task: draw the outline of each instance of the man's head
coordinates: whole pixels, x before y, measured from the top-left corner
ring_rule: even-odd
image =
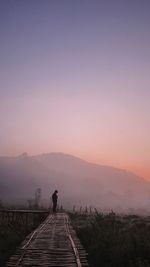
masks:
[[[54,193],[56,193],[57,195],[58,191],[56,189]]]

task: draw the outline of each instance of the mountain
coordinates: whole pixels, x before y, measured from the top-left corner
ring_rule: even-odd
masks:
[[[75,205],[80,206],[90,205],[99,208],[138,208],[149,207],[150,183],[142,178],[130,172],[112,167],[93,164],[73,156],[61,153],[52,153],[33,156],[29,156],[25,153],[17,157],[0,157],[0,198],[9,200],[25,198],[26,199],[33,197],[35,191],[39,186],[42,190],[43,196],[48,202],[52,193],[56,188],[59,192],[59,203],[66,207]]]

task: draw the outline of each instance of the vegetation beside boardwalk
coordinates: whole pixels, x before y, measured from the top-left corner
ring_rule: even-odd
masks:
[[[19,223],[17,221],[16,224],[1,222],[0,220],[0,267],[5,267],[7,261],[12,254],[14,254],[14,253],[16,249],[29,233],[30,233],[39,225],[41,221],[37,220],[38,221],[31,223],[33,224],[25,225],[19,225]]]
[[[0,266],[5,266],[5,264],[10,255],[15,251],[15,249],[20,243],[24,238],[24,234],[21,234],[23,235],[17,233],[14,228],[11,228],[10,226],[3,224],[1,224],[0,227]]]
[[[114,267],[118,266],[125,267],[150,267],[150,217],[141,217],[136,215],[132,215],[120,216],[112,212],[109,214],[104,214],[96,212],[94,215],[83,214],[79,214],[75,213],[70,215],[71,220],[76,231],[81,241],[88,253],[88,258],[90,266],[99,267]]]

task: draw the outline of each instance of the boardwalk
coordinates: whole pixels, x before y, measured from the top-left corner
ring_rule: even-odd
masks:
[[[58,213],[55,215],[49,215],[45,221],[32,233],[27,237],[21,245],[16,252],[16,254],[11,257],[7,264],[7,267],[23,267],[30,266],[34,267],[38,266],[43,267],[81,267],[88,266],[86,258],[86,254],[70,223],[67,213]]]

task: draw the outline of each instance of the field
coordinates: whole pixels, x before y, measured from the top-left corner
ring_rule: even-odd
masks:
[[[5,267],[5,265],[9,257],[15,252],[16,248],[25,238],[31,231],[37,227],[40,222],[38,220],[30,225],[19,225],[16,221],[16,224],[9,223],[3,222],[0,219],[0,267]]]
[[[88,260],[91,267],[150,267],[150,216],[126,215],[119,215],[112,212],[108,214],[105,214],[97,212],[90,214],[86,213],[74,213],[69,213],[71,220],[72,224],[78,235],[83,245],[88,253]],[[27,228],[22,229],[17,226],[9,224],[0,223],[0,266],[4,267],[6,262],[10,255],[14,252],[16,247],[20,244],[27,234],[33,230],[33,226]]]
[[[104,214],[96,212],[96,213],[92,215],[75,213],[71,213],[70,216],[73,225],[81,241],[88,253],[88,259],[91,267],[117,267],[150,267],[150,216],[146,216],[144,217],[136,215],[118,215],[112,212],[108,214]]]
[[[22,234],[17,233],[15,229],[10,227],[10,226],[3,224],[1,224],[0,227],[0,265],[1,267],[5,266],[5,264],[8,258],[14,251],[16,247],[24,238],[24,234],[20,235]]]

